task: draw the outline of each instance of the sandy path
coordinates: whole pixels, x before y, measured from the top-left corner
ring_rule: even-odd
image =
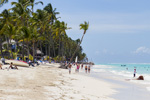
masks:
[[[25,68],[19,67],[19,70],[11,70],[7,71],[7,69],[3,70],[0,70],[0,75],[1,73],[0,80],[0,100],[114,100],[114,99],[107,97],[117,92],[110,88],[114,87],[110,84],[91,78],[87,77],[89,76],[79,75],[74,73],[70,75],[69,75],[67,70],[56,68],[60,65],[56,64],[52,64],[50,65],[43,65],[38,67],[30,68]]]

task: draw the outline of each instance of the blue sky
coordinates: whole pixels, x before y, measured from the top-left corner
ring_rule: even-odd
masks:
[[[57,7],[57,11],[61,14],[57,16],[62,18],[60,20],[67,22],[69,27],[72,27],[72,29],[67,31],[67,34],[74,39],[81,38],[83,31],[79,29],[79,24],[83,23],[85,21],[89,21],[90,24],[89,29],[86,34],[83,41],[82,45],[85,53],[86,53],[88,58],[96,63],[150,63],[150,5],[149,7],[150,1],[148,0],[41,0],[44,2],[44,6],[40,5],[34,7],[36,8],[34,9],[41,8],[41,9],[49,3],[51,3],[55,9]],[[5,8],[11,8],[10,3],[8,3],[3,6],[0,10],[1,11]],[[12,0],[10,1],[14,1],[16,0]]]

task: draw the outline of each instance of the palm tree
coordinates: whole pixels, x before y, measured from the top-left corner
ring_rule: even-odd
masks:
[[[73,58],[75,55],[75,54],[80,46],[83,40],[84,34],[85,36],[87,29],[88,31],[89,26],[89,22],[86,22],[85,20],[84,24],[80,24],[80,30],[83,29],[84,31],[81,39],[79,44],[77,46],[70,60],[71,63],[73,59]]]
[[[43,5],[43,2],[41,1],[39,1],[35,3],[35,0],[28,0],[29,2],[29,4],[27,4],[32,6],[32,13],[34,13],[34,9],[33,11],[34,5],[40,4],[39,3]]]
[[[49,32],[47,32],[47,35],[51,36],[49,37],[50,39],[49,39],[49,45],[50,45],[49,48],[50,48],[51,45],[53,50],[53,54],[52,55],[55,56],[56,54],[55,54],[55,46],[54,45],[55,44],[55,40],[56,39],[53,33],[54,33],[54,30],[52,29],[53,24],[58,18],[56,18],[56,15],[59,14],[59,12],[56,12],[56,8],[53,9],[52,5],[50,3],[46,7],[44,7],[44,10],[46,11],[49,16],[48,18],[48,21],[47,22],[48,22],[48,24],[50,24],[48,29],[49,29]],[[50,50],[50,49],[49,49]],[[50,51],[49,51],[50,52]]]
[[[11,49],[9,45],[9,40],[11,40],[12,36],[14,33],[15,29],[11,23],[12,23],[11,18],[12,20],[12,15],[9,11],[5,9],[6,10],[2,10],[4,11],[0,14],[0,21],[2,22],[1,25],[1,30],[0,30],[2,35],[3,34],[4,34],[7,41],[8,46],[7,44],[7,46],[8,50],[12,50]],[[12,51],[11,52],[12,54]]]
[[[31,35],[30,33],[32,40],[31,40],[33,47],[33,61],[34,63],[35,55],[35,50],[36,52],[35,48],[35,44],[40,36],[40,34],[36,31],[38,30],[37,26],[33,26],[31,31]]]
[[[52,5],[51,4],[50,2],[44,9],[46,11],[47,11],[48,14],[51,14],[51,20],[50,18],[51,22],[50,24],[52,25],[54,21],[58,19],[57,17],[56,19],[56,15],[60,13],[58,12],[56,12],[56,8],[53,9]]]
[[[19,33],[20,31],[20,37],[22,37],[23,43],[23,48],[24,50],[24,42],[28,43],[27,44],[27,54],[29,59],[30,49],[29,51],[29,47],[30,33],[30,28],[25,26],[23,26],[22,28],[21,26]],[[24,61],[24,51],[23,49],[22,51],[22,57]]]
[[[58,40],[58,55],[60,56],[61,49],[61,45],[62,39],[61,41],[62,36],[66,34],[66,30],[71,28],[68,28],[66,23],[65,22],[61,22],[57,20],[56,20],[54,25],[53,28],[53,34],[55,35]]]
[[[11,20],[10,21],[11,16],[10,12],[6,9],[5,10],[4,9],[0,15],[0,21],[3,22],[4,25],[8,24]]]
[[[8,50],[12,51],[11,52],[11,55],[13,59],[13,55],[12,50],[10,44],[10,43],[12,39],[14,34],[15,34],[16,30],[16,26],[11,25],[13,24],[7,24],[9,25],[5,25],[4,28],[4,33],[8,38]]]
[[[37,26],[38,28],[38,33],[40,33],[40,35],[41,39],[38,40],[38,44],[42,45],[41,44],[41,41],[42,43],[43,39],[48,38],[49,39],[47,36],[46,31],[49,29],[47,29],[49,21],[49,16],[45,10],[37,9],[36,13],[33,14],[33,18],[30,20],[33,24],[33,26]],[[37,48],[37,47],[38,46],[34,47]]]
[[[17,20],[21,20],[23,25],[25,25],[25,17],[29,14],[30,14],[31,11],[27,8],[28,6],[24,3],[26,2],[11,2],[12,5],[16,5],[12,8],[10,9],[15,13]],[[19,1],[21,0],[17,0]]]
[[[4,5],[2,4],[4,4],[8,2],[8,0],[0,0],[0,7]]]
[[[3,55],[2,48],[2,43],[3,33],[2,29],[4,25],[3,23],[0,23],[0,46],[1,56],[4,57]]]
[[[54,57],[58,56],[62,56],[71,57],[71,56],[76,54],[79,55],[80,59],[81,59],[85,56],[82,54],[82,50],[80,46],[81,43],[88,27],[88,23],[84,22],[86,23],[80,25],[81,29],[85,29],[82,37],[81,40],[75,41],[68,37],[66,33],[66,31],[68,28],[66,23],[64,22],[59,21],[57,17],[55,16],[60,12],[56,12],[56,8],[53,8],[51,4],[50,3],[42,10],[38,9],[35,13],[33,10],[35,4],[39,4],[39,3],[43,4],[44,3],[40,1],[38,2],[34,2],[37,0],[15,0],[18,2],[11,2],[12,6],[14,7],[9,10],[5,10],[1,13],[0,14],[0,44],[1,54],[2,52],[2,45],[1,45],[4,40],[12,39],[13,38],[16,42],[17,40],[17,45],[18,53],[21,49],[22,51],[22,56],[24,60],[24,55],[25,53],[29,56],[31,48],[33,51],[33,56],[35,59],[36,49],[37,48],[41,48],[41,52],[43,49],[43,53],[50,55],[48,56],[52,55]],[[0,0],[0,6],[9,1],[10,0]],[[18,41],[23,41],[23,45],[19,47]],[[27,47],[27,53],[24,52],[26,45]],[[74,54],[74,50],[77,52]],[[75,50],[75,49],[79,49],[77,50],[79,51]],[[6,36],[3,38],[1,37]]]

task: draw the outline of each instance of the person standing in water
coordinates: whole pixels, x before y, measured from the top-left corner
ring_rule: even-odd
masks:
[[[133,77],[136,77],[136,67],[134,67],[134,72]]]

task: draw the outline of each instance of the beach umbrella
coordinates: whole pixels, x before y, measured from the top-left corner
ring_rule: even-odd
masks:
[[[13,40],[9,40],[10,44],[15,44],[16,42],[16,41],[12,39]],[[7,41],[4,41],[2,44],[2,45],[7,44]]]
[[[76,56],[75,63],[77,63],[78,57],[79,56]]]

